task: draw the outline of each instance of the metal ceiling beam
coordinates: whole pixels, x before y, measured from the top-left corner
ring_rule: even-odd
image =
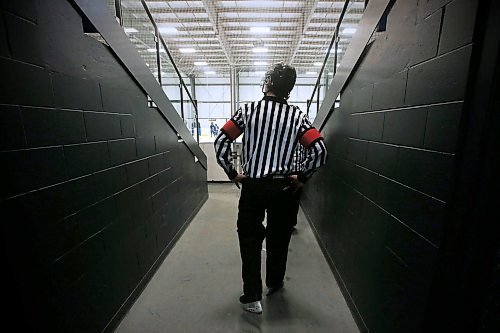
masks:
[[[215,35],[219,37],[220,45],[222,49],[226,55],[228,62],[230,66],[234,63],[233,58],[228,49],[229,44],[224,30],[220,25],[218,15],[216,4],[216,0],[202,0],[203,6],[207,13],[210,21],[212,24],[213,30],[215,31]]]
[[[286,40],[293,36],[292,31],[285,31],[287,32],[272,33],[268,34],[264,37],[260,37],[253,34],[244,33],[240,34],[227,33],[227,37],[230,38],[239,40],[258,39],[266,40],[273,39]],[[166,35],[162,35],[165,40],[178,40],[178,41],[198,38],[200,40],[213,40],[217,36],[213,34],[196,33],[192,34],[184,34]],[[322,32],[324,33],[307,34],[307,38],[319,38],[324,39],[326,38],[330,40],[333,34],[330,32]]]
[[[188,27],[178,26],[176,28],[180,33],[203,32],[213,32],[212,26],[192,26]],[[272,26],[270,33],[289,32],[295,32],[297,27],[292,26]],[[226,33],[231,34],[235,34],[235,32],[248,32],[250,27],[244,26],[226,26],[225,29]],[[309,33],[332,33],[332,27],[324,27],[320,26],[318,27],[311,27],[306,31]],[[355,22],[359,21],[356,18]]]
[[[303,18],[300,26],[299,27],[300,30],[297,31],[295,40],[293,42],[290,48],[291,51],[288,54],[285,59],[288,64],[293,64],[294,58],[297,50],[299,47],[301,39],[302,41],[303,36],[307,30],[310,22],[317,6],[318,0],[308,0],[304,2],[305,6],[301,8],[303,11]]]
[[[281,14],[298,13],[303,14],[303,7],[223,7],[217,6],[217,13],[235,13],[239,14],[252,13],[274,13]],[[206,9],[202,7],[157,7],[153,8],[149,8],[152,14],[164,14],[168,13],[177,14],[195,14],[206,13]],[[343,8],[338,8],[316,7],[314,9],[314,13],[323,14],[340,14]],[[128,8],[126,12],[133,14],[143,14],[145,11],[140,8]],[[358,11],[362,14],[362,8]]]
[[[251,13],[271,13],[282,14],[297,13],[301,14],[305,11],[303,7],[221,7],[217,10],[221,13],[236,13],[240,14]],[[313,13],[328,14],[340,14],[342,10],[341,8],[331,8],[319,7],[313,6]]]
[[[229,42],[230,41],[243,42],[247,42],[247,43],[252,41],[259,40],[264,42],[264,44],[273,43],[271,42],[279,41],[283,42],[284,41],[295,40],[294,36],[293,35],[289,35],[286,37],[278,35],[276,35],[273,37],[260,38],[255,36],[246,36],[236,35],[232,35],[228,37]]]
[[[268,18],[258,17],[256,18],[234,18],[222,20],[219,22],[219,26],[225,26],[227,30],[234,28],[223,24],[225,23],[237,23],[247,25],[249,26],[253,23],[274,23]],[[194,23],[211,23],[210,18],[195,18],[197,19],[189,18],[155,18],[156,24],[173,23],[179,24]],[[311,18],[309,23],[318,24],[331,24],[336,25],[339,19],[335,18]],[[297,18],[280,18],[278,22],[282,24],[285,23],[296,24],[304,20]],[[356,24],[359,22],[359,18],[352,18],[350,19],[344,19],[343,23],[350,24]],[[271,24],[271,29],[275,28]],[[210,26],[205,26],[208,28]]]
[[[181,14],[188,13],[201,13],[205,14],[206,12],[205,8],[203,7],[170,7],[166,6],[168,7],[155,7],[153,8],[149,7],[150,11],[152,14],[156,14],[161,13],[161,14],[170,13],[183,13]],[[135,8],[131,9],[128,9],[129,12],[136,14],[141,12],[140,8],[135,9]],[[151,1],[147,1],[148,4]]]

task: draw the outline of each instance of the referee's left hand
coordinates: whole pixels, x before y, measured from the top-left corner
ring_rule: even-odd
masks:
[[[248,177],[242,174],[238,174],[232,179],[230,180],[233,181],[238,188],[239,190],[240,188],[240,187],[239,183],[243,181],[243,180]]]
[[[246,177],[247,179],[247,176],[243,174],[238,174],[231,180],[236,183],[241,183]]]

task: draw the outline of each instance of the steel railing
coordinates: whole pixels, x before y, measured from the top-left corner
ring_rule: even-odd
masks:
[[[139,46],[138,50],[148,66],[151,62],[149,61],[151,56],[155,56],[155,62],[156,66],[150,66],[150,70],[166,93],[169,98],[177,101],[172,103],[188,129],[196,128],[195,135],[197,143],[199,140],[199,130],[198,109],[196,101],[192,96],[170,52],[157,24],[154,19],[148,6],[145,0],[137,0],[137,5],[141,4],[144,11],[144,13],[137,14],[138,7],[134,6],[134,14],[127,15],[128,8],[123,6],[121,0],[106,0],[108,7],[114,11],[117,20],[124,29],[132,29],[136,32],[125,31],[134,44]],[[178,97],[169,95],[177,94],[175,91],[167,92],[168,86],[178,86]],[[162,70],[167,68],[170,69],[170,77]],[[144,18],[148,18],[148,23],[144,23]],[[142,34],[138,29],[146,29]],[[166,84],[168,80],[173,81],[174,83]]]
[[[307,114],[313,121],[320,108],[322,102],[327,92],[329,87],[337,72],[337,68],[348,45],[356,29],[355,26],[357,25],[356,20],[344,20],[347,13],[351,12],[359,14],[360,9],[362,16],[362,11],[366,5],[366,1],[362,2],[360,1],[346,0],[344,4],[327,51],[319,72],[318,77],[314,86],[310,99],[307,100]],[[363,7],[361,8],[353,6],[358,4]],[[348,32],[342,33],[347,30]]]

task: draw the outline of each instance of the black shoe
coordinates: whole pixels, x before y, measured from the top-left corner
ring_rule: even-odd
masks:
[[[284,287],[284,282],[282,281],[281,283],[275,286],[268,287],[266,295],[267,296],[271,295],[275,293]]]

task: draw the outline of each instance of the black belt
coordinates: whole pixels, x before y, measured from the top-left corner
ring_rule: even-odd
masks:
[[[268,175],[264,177],[258,178],[251,178],[249,179],[256,180],[278,180],[289,179],[289,175],[278,175],[274,174],[272,175]]]
[[[265,179],[288,179],[288,175],[270,175],[265,177],[263,178]]]
[[[246,178],[241,181],[244,187],[253,192],[262,192],[262,191],[270,193],[281,193],[292,185],[292,180],[287,177],[289,176],[279,175],[273,175],[268,177],[258,178]]]

